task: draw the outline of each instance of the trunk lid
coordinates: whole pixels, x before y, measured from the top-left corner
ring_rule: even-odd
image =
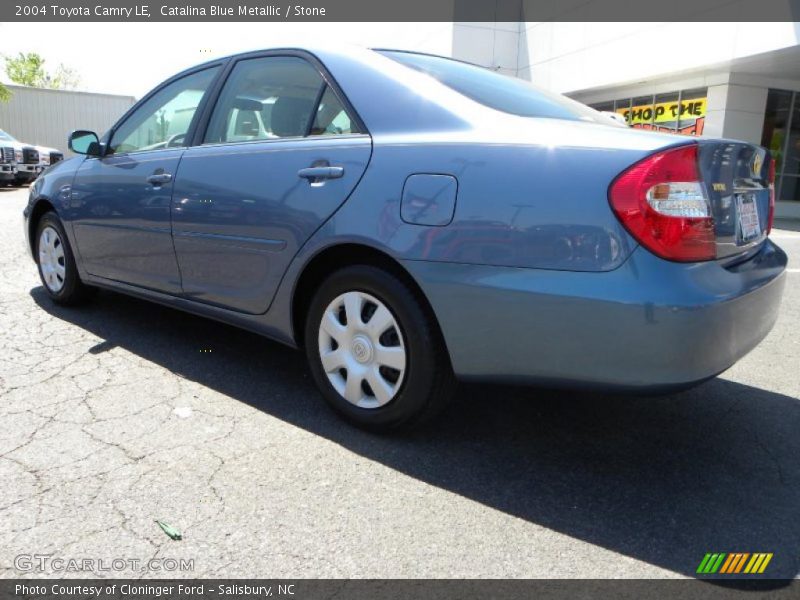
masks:
[[[771,223],[771,206],[770,169],[772,158],[768,151],[761,147],[749,143],[727,140],[708,140],[700,139],[699,144],[698,160],[701,176],[705,183],[713,217],[716,239],[717,259],[723,259],[746,253],[759,245],[766,239]]]

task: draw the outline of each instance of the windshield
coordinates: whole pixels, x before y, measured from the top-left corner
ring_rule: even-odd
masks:
[[[0,140],[7,141],[16,141],[16,139],[9,135],[9,134],[2,130],[0,130]]]
[[[609,125],[608,120],[594,110],[576,101],[540,88],[522,80],[501,74],[475,65],[437,56],[390,50],[378,50],[378,52],[406,66],[430,75],[442,83],[467,97],[484,105],[504,112],[526,117],[538,117],[590,121]]]

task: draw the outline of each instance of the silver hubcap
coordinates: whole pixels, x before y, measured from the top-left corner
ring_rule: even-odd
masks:
[[[319,349],[322,365],[330,382],[342,397],[351,403],[362,408],[377,408],[390,402],[401,388],[406,367],[406,352],[400,328],[393,314],[381,301],[364,292],[353,291],[342,294],[330,303],[323,314],[319,329]]]
[[[62,241],[56,230],[49,226],[44,228],[40,235],[38,247],[39,251],[39,264],[45,285],[53,292],[59,292],[64,285],[66,270],[64,250]]]

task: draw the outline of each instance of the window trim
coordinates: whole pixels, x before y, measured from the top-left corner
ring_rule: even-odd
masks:
[[[194,137],[195,130],[199,122],[199,116],[204,109],[217,85],[220,77],[230,59],[222,59],[194,67],[183,71],[169,78],[155,87],[124,113],[122,117],[102,136],[101,141],[103,149],[101,156],[88,158],[100,159],[110,156],[126,156],[149,152],[157,152],[169,150],[173,151],[180,148],[189,148]],[[219,69],[206,90],[193,116],[186,134],[184,145],[175,147],[132,151],[115,154],[107,153],[115,132],[144,105],[157,94],[170,85],[182,79],[213,68]]]
[[[352,137],[371,137],[370,133],[339,85],[321,61],[312,53],[304,50],[294,49],[271,49],[251,52],[233,56],[223,70],[214,88],[208,95],[208,99],[188,147],[201,146],[224,146],[256,143],[322,139]],[[213,112],[216,107],[225,85],[229,79],[234,68],[241,61],[270,57],[295,57],[304,60],[314,68],[322,79],[322,83],[307,131],[306,136],[295,136],[264,140],[254,140],[230,142],[203,142],[208,130]],[[313,121],[326,85],[332,90],[353,123],[358,126],[360,133],[354,134],[344,134],[337,136],[311,136],[307,134],[313,125]]]
[[[306,127],[304,137],[310,137],[312,128],[318,114],[321,102],[327,88],[328,88],[328,84],[323,80],[317,93]]]
[[[287,143],[314,143],[319,144],[320,140],[332,142],[334,147],[340,140],[343,144],[348,140],[357,140],[361,139],[369,141],[371,136],[359,133],[357,134],[345,134],[322,136],[299,136],[253,140],[246,140],[226,142],[210,142],[193,146],[185,149],[194,148],[224,148],[243,147],[255,145],[267,145]]]

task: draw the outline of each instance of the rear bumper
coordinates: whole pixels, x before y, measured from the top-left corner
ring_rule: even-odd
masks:
[[[760,251],[746,262],[727,269],[717,262],[682,264],[663,261],[639,247],[618,270],[602,273],[535,270],[414,261],[404,262],[429,299],[439,320],[457,376],[467,379],[498,380],[595,389],[629,389],[637,391],[664,391],[701,381],[724,371],[758,344],[775,324],[785,281],[786,254],[768,239]]]

